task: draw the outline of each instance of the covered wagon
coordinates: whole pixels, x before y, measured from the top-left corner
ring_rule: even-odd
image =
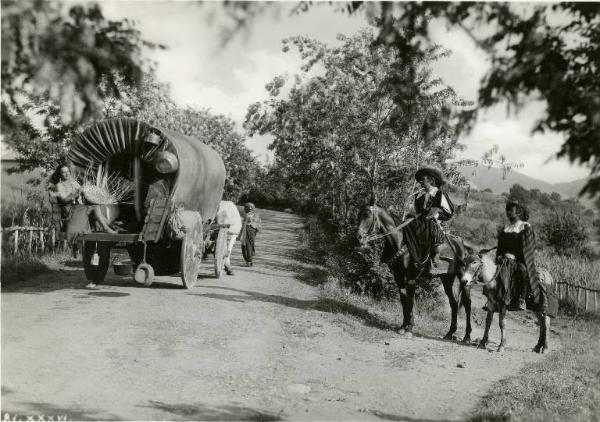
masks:
[[[88,281],[99,283],[103,281],[110,263],[110,249],[117,246],[127,249],[136,269],[134,279],[149,286],[154,275],[171,275],[180,273],[183,284],[187,289],[193,287],[198,277],[201,261],[209,248],[214,251],[216,276],[220,276],[226,251],[226,230],[220,230],[223,226],[216,224],[215,218],[222,195],[226,176],[224,163],[218,153],[198,139],[132,119],[112,119],[99,122],[78,135],[68,153],[68,158],[78,177],[85,179],[92,175],[93,182],[83,183],[84,194],[90,203],[100,204],[102,200],[91,198],[94,192],[90,185],[120,190],[127,193],[119,200],[108,201],[111,205],[103,208],[116,229],[114,233],[88,231],[77,236],[83,243],[83,265]]]

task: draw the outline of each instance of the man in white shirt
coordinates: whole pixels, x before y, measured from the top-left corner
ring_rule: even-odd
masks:
[[[224,265],[227,275],[233,275],[230,259],[232,250],[235,244],[236,239],[240,232],[242,227],[242,220],[236,205],[232,201],[222,200],[220,203],[216,219],[218,224],[229,224],[227,240],[227,254],[224,259]]]

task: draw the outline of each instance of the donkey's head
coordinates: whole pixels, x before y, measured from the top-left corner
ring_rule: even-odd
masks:
[[[461,282],[468,284],[475,282],[481,281],[488,284],[493,278],[496,268],[494,260],[491,253],[495,248],[491,249],[485,249],[481,250],[477,253],[470,253],[464,260],[464,271],[461,277]]]

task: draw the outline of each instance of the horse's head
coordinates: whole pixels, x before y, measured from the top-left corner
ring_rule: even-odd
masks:
[[[373,236],[383,231],[383,227],[379,215],[380,209],[375,205],[370,206],[366,205],[360,209],[358,217],[359,221],[358,233],[357,233],[361,248],[367,248],[370,240],[372,240]]]

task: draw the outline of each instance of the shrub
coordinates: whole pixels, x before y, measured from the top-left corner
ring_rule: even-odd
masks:
[[[542,224],[542,232],[546,241],[558,254],[567,255],[580,255],[589,242],[589,236],[585,228],[585,224],[581,217],[571,212],[565,212],[561,213],[555,212],[548,215],[544,220]]]

